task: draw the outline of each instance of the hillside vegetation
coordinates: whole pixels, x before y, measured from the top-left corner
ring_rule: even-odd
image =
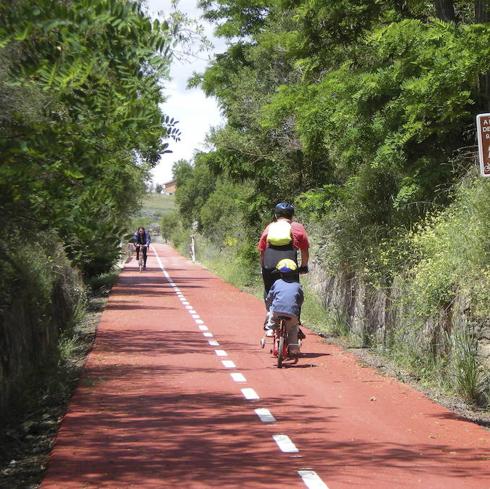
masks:
[[[198,221],[200,234],[229,262],[236,261],[253,275],[258,270],[255,243],[276,202],[288,199],[296,204],[298,219],[306,224],[314,240],[312,281],[332,317],[344,322],[347,330],[359,336],[360,345],[378,347],[415,371],[417,376],[439,383],[470,400],[484,404],[488,401],[488,362],[490,358],[489,309],[485,291],[489,290],[488,211],[490,184],[477,175],[474,115],[490,111],[489,3],[485,1],[400,2],[391,0],[371,1],[259,1],[203,0],[201,6],[229,46],[204,73],[196,74],[190,82],[217,98],[228,122],[209,136],[213,149],[196,155],[194,161],[175,164],[177,214],[173,218],[174,241],[183,244],[192,222]]]
[[[175,197],[172,195],[168,195],[150,192],[145,194],[142,203],[142,207],[134,217],[132,229],[142,226],[151,231],[152,236],[160,235],[161,221],[165,216],[175,211]]]

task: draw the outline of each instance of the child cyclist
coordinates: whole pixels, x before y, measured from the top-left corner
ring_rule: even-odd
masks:
[[[299,355],[299,343],[298,339],[300,310],[303,303],[304,297],[302,288],[296,277],[298,268],[295,262],[290,259],[282,259],[277,264],[276,269],[281,278],[275,281],[271,287],[266,298],[267,316],[267,322],[265,327],[267,336],[273,336],[273,330],[279,326],[279,317],[286,317],[286,327],[288,335],[289,354],[294,355]]]

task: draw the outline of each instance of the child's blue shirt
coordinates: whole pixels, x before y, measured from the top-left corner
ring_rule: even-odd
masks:
[[[269,310],[276,313],[281,313],[289,315],[293,315],[299,317],[302,303],[303,303],[304,297],[303,291],[300,283],[296,282],[279,279],[272,286],[266,298],[266,304]]]

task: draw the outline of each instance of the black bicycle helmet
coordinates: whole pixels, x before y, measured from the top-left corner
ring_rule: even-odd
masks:
[[[275,207],[274,212],[277,218],[278,217],[283,217],[292,218],[294,214],[294,206],[291,204],[287,202],[279,202]]]

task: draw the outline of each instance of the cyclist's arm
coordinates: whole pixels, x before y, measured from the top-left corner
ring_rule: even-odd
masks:
[[[273,289],[271,289],[268,294],[265,300],[266,308],[268,310],[269,310],[271,305],[273,301],[274,294],[272,290]]]
[[[301,307],[304,301],[304,294],[302,289],[299,289],[298,298],[298,305]]]
[[[309,249],[307,248],[303,249],[301,249],[301,265],[302,267],[306,267],[308,266],[309,256]]]

